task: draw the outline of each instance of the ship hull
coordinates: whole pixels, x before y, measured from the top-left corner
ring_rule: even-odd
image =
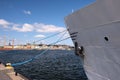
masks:
[[[73,43],[78,43],[78,47],[79,47],[83,46],[84,50],[83,55],[85,56],[83,57],[84,67],[85,71],[89,80],[120,80],[120,75],[119,77],[120,71],[120,32],[120,11],[119,9],[120,5],[117,3],[120,3],[120,1],[118,0],[99,0],[94,3],[82,9],[71,14],[65,18],[65,22],[69,32],[73,41]]]

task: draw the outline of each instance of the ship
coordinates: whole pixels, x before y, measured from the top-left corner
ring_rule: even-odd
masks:
[[[67,28],[75,47],[75,53],[80,56],[83,62],[83,66],[88,79],[89,80],[120,80],[120,40],[120,0],[96,0],[96,1],[72,13],[65,17],[65,24]]]

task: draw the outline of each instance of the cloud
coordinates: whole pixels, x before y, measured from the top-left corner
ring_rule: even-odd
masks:
[[[4,39],[1,35],[0,37],[0,41]]]
[[[4,28],[8,28],[8,26],[12,23],[10,23],[7,21],[3,19],[0,19],[0,26]]]
[[[21,25],[15,24],[12,29],[20,32],[30,32],[34,30],[34,26],[30,25],[32,24],[24,23],[26,24],[23,24],[22,28],[17,27]]]
[[[27,10],[24,10],[23,12],[28,15],[31,15],[31,11]]]
[[[34,25],[35,27],[37,32],[45,32],[43,33],[52,32],[59,32],[65,30],[65,28],[56,26],[54,25],[48,25],[40,23],[35,23]]]
[[[36,35],[33,37],[38,38],[45,38],[45,35],[43,35],[39,34],[41,35]]]
[[[47,33],[60,32],[65,30],[65,28],[64,27],[60,27],[55,25],[46,24],[40,23],[35,23],[31,24],[27,23],[22,24],[12,23],[7,21],[3,19],[0,19],[0,26],[3,26],[1,27],[13,30],[20,32],[30,32],[35,31],[36,32]]]
[[[41,23],[37,23],[31,24],[26,23],[24,24],[23,25],[20,29],[20,25],[18,24],[14,24],[12,29],[20,32],[30,32],[34,31],[43,33],[56,32],[60,32],[64,30],[65,30],[65,28],[56,26],[54,25],[46,25]]]

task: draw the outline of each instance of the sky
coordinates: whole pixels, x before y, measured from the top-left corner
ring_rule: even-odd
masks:
[[[10,42],[11,44],[13,39],[14,40],[14,44],[17,45],[25,44],[27,43],[31,43],[35,41],[40,40],[47,37],[48,36],[52,35],[65,30],[66,28],[64,21],[65,16],[66,16],[72,13],[73,12],[78,10],[90,4],[96,0],[0,0],[0,45],[4,45],[4,41],[7,46]],[[37,44],[43,43],[45,44],[49,44],[54,42],[61,37],[63,39],[69,36],[70,35],[66,32],[67,33],[62,33],[49,39],[43,40],[36,43]],[[70,45],[74,46],[71,40],[72,39],[69,39],[59,43],[57,44]],[[65,34],[64,36],[62,35]]]

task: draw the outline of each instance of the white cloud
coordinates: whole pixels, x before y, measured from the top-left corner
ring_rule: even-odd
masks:
[[[23,12],[28,15],[31,15],[31,11],[27,10],[24,10]]]
[[[43,35],[39,34],[41,35],[36,35],[33,37],[38,38],[45,38],[45,35]]]
[[[30,32],[35,30],[37,32],[47,33],[52,32],[60,32],[64,30],[65,30],[65,28],[56,26],[54,25],[46,25],[41,23],[37,23],[31,24],[26,23],[22,25],[24,26],[22,28],[21,29],[19,24],[14,24],[12,29],[20,32]]]
[[[1,35],[0,37],[0,41],[4,39]]]
[[[32,31],[44,33],[58,32],[64,31],[66,29],[64,27],[60,27],[55,25],[51,25],[47,24],[39,23],[27,24],[29,23],[20,24],[12,23],[7,21],[3,19],[0,19],[0,26],[2,26],[4,28],[10,29],[21,32],[32,32]]]
[[[35,23],[34,25],[36,29],[37,32],[59,32],[65,30],[65,28],[56,26],[54,25],[47,25],[40,23]]]
[[[26,24],[23,24],[22,28],[17,27],[21,25],[16,24],[18,25],[14,25],[12,29],[20,32],[30,32],[34,30],[34,26],[30,25],[32,24],[24,23]]]
[[[3,19],[0,19],[0,26],[5,27],[3,28],[8,28],[8,26],[12,23],[10,23],[7,21]]]

